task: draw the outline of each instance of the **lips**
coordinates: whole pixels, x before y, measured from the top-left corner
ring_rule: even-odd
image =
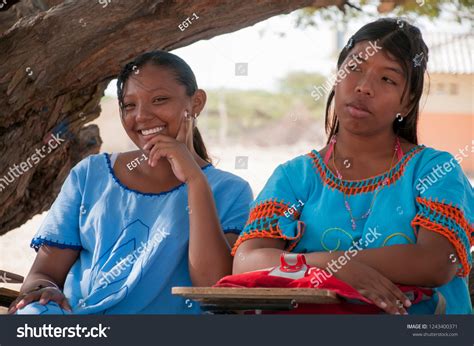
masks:
[[[346,105],[348,111],[351,116],[355,118],[365,118],[369,116],[372,114],[368,108],[364,103],[360,102],[351,102]]]

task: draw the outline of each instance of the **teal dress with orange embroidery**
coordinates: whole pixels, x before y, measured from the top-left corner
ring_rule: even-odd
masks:
[[[448,283],[434,289],[446,299],[446,314],[472,314],[468,285],[468,277],[472,261],[470,249],[473,244],[473,233],[474,195],[472,187],[456,159],[449,153],[418,145],[404,154],[393,168],[383,174],[368,179],[352,181],[338,179],[328,168],[325,161],[316,150],[297,157],[277,167],[261,192],[252,204],[249,218],[233,249],[233,255],[241,243],[251,238],[271,238],[287,240],[287,251],[302,253],[377,248],[399,244],[416,244],[418,228],[422,227],[445,236],[454,246],[456,253],[446,259],[458,267],[457,275]],[[369,215],[365,218],[359,218],[354,229],[348,212],[345,207],[344,193],[355,218],[365,214],[372,204]],[[431,307],[419,305],[408,309],[408,313],[431,313]]]

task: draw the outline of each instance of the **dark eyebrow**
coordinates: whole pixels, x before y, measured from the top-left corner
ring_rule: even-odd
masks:
[[[169,90],[163,87],[158,87],[154,89],[150,89],[149,91],[153,91],[162,90],[167,91]]]
[[[148,92],[154,92],[158,90],[162,90],[168,92],[169,92],[169,90],[163,87],[156,87],[158,88],[150,89],[144,89]],[[126,93],[125,91],[124,96],[124,100],[127,97],[131,97],[135,95],[135,94]]]
[[[398,68],[396,67],[391,66],[387,66],[383,68],[386,70],[389,70],[394,72],[402,76],[403,77],[405,77],[404,73]]]
[[[395,66],[384,66],[384,70],[389,70],[394,72],[405,78],[405,76],[402,70]],[[350,56],[353,60],[355,55],[357,57],[362,61],[362,64],[371,58],[367,56],[366,60],[365,58],[364,60],[362,56],[363,55],[363,51],[359,51],[357,52],[351,53]]]
[[[164,87],[158,87],[153,89],[149,89],[144,86],[137,78],[134,78],[134,76],[131,76],[131,78],[133,78],[136,83],[137,83],[145,90],[149,92],[153,92],[161,89],[162,90],[170,92],[169,91],[169,90]]]

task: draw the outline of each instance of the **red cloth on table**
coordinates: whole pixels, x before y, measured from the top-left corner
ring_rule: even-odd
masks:
[[[302,314],[306,313],[329,314],[371,314],[384,313],[384,311],[378,307],[370,300],[361,295],[356,289],[326,272],[325,279],[316,283],[316,274],[323,271],[321,268],[307,266],[303,254],[282,254],[281,260],[282,264],[278,267],[270,269],[262,270],[227,276],[218,281],[213,287],[259,288],[313,288],[329,290],[336,293],[339,297],[343,299],[342,303],[332,304],[299,304],[297,308],[285,313],[291,313]],[[413,305],[423,300],[431,298],[434,292],[432,289],[412,286],[397,285],[397,287],[409,297]],[[291,261],[296,262],[291,265]]]

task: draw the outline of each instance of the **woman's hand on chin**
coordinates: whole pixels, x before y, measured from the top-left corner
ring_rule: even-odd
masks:
[[[185,117],[181,123],[176,138],[159,134],[150,139],[143,149],[149,151],[148,158],[148,163],[151,167],[155,167],[159,159],[163,157],[167,159],[170,163],[174,174],[181,182],[187,183],[203,177],[201,168],[193,157],[194,148],[192,139],[193,119]]]

